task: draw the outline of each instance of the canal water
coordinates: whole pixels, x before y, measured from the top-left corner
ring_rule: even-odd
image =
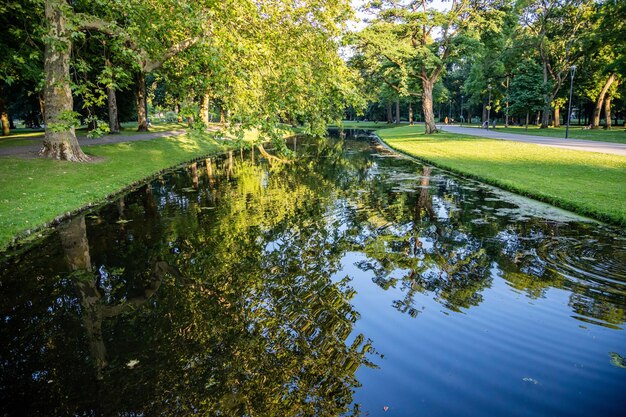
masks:
[[[626,416],[626,232],[392,154],[365,132],[355,131],[318,140],[299,138],[289,141],[294,163],[269,162],[252,153],[234,153],[173,170],[108,204],[67,221],[52,232],[1,256],[0,264],[0,416],[179,416],[183,415],[250,416]]]

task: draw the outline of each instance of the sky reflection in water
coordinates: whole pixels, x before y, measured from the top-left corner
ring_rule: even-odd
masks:
[[[68,222],[56,232],[6,257],[0,276],[2,319],[0,323],[0,415],[175,415],[197,413],[211,415],[333,415],[352,412],[367,415],[471,416],[488,415],[623,415],[626,380],[625,292],[626,288],[626,236],[622,231],[394,156],[361,132],[343,139],[293,140],[288,144],[298,154],[298,163],[269,166],[254,153],[204,161],[164,176],[109,205]]]

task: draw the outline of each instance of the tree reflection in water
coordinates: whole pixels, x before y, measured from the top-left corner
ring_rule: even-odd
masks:
[[[484,188],[444,175],[433,169],[393,157],[366,140],[353,141],[348,138],[291,141],[298,162],[287,164],[274,161],[272,166],[254,160],[254,155],[210,159],[164,176],[94,213],[78,217],[38,244],[6,259],[0,274],[2,320],[0,324],[0,414],[52,415],[338,415],[359,410],[352,400],[357,383],[355,372],[362,365],[373,366],[375,351],[367,336],[354,331],[359,315],[351,303],[355,293],[350,278],[340,276],[348,251],[362,255],[357,267],[368,273],[382,290],[398,289],[393,306],[403,314],[419,317],[421,297],[430,297],[455,313],[481,304],[484,292],[498,276],[530,298],[542,297],[550,287],[570,290],[570,306],[579,319],[617,328],[624,324],[624,280],[611,284],[564,272],[559,252],[567,251],[570,237],[588,233],[604,251],[593,256],[612,260],[620,256],[619,247],[602,244],[604,229],[582,225],[562,227],[563,223],[535,218],[511,219],[515,204],[497,199]]]

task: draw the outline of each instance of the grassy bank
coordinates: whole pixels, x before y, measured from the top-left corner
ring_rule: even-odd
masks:
[[[626,157],[620,156],[545,147],[537,145],[442,133],[435,135],[424,135],[422,126],[405,127],[380,130],[376,133],[393,148],[443,168],[567,209],[602,220],[626,226]]]
[[[626,131],[623,126],[615,127],[611,130],[596,129],[592,130],[577,126],[571,126],[568,133],[568,137],[574,139],[579,139],[617,143],[626,143]],[[503,125],[496,125],[496,131],[509,133],[560,138],[565,138],[565,127],[541,129],[536,126],[529,126],[527,131],[524,126],[519,126],[504,128]],[[478,128],[481,126],[470,126]]]
[[[1,158],[0,166],[0,249],[4,249],[17,236],[29,230],[37,229],[65,213],[77,210],[84,206],[105,200],[107,196],[119,192],[134,183],[155,174],[164,169],[196,158],[226,150],[230,142],[218,143],[208,137],[191,139],[188,135],[160,138],[152,140],[122,143],[85,148],[85,152],[100,159],[95,163],[73,163],[39,159]]]

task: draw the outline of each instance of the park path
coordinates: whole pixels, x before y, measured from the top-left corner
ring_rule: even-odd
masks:
[[[91,139],[84,137],[77,137],[81,147],[95,146],[125,142],[130,142],[155,139],[156,138],[180,135],[186,133],[186,130],[172,130],[174,131],[159,132],[131,135],[107,135],[100,138]],[[33,139],[34,145],[26,145],[0,148],[0,156],[36,157],[41,148],[43,137]]]
[[[626,156],[626,144],[586,140],[557,138],[500,132],[496,129],[484,129],[447,125],[449,126],[437,126],[442,130],[451,133],[514,141],[566,149],[592,152],[603,153]]]

